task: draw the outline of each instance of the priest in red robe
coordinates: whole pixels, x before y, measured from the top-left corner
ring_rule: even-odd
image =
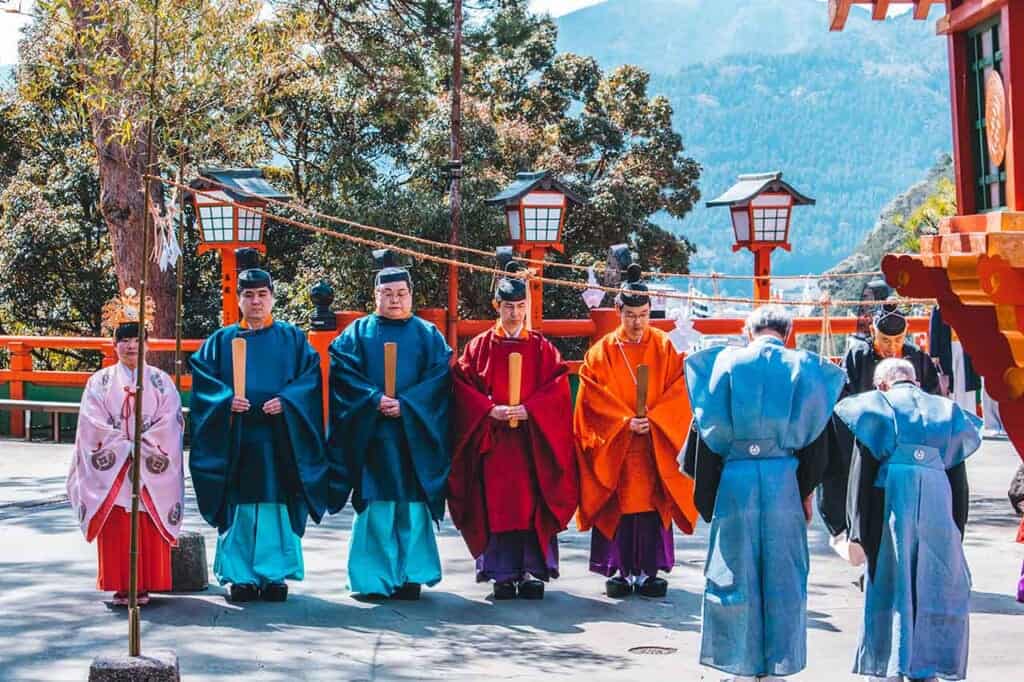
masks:
[[[493,302],[500,316],[497,325],[475,337],[466,347],[454,370],[455,410],[455,447],[449,483],[449,506],[454,524],[459,528],[476,562],[478,582],[494,581],[494,599],[543,599],[545,581],[558,577],[557,533],[565,529],[578,503],[577,470],[572,433],[572,409],[567,367],[555,346],[542,335],[525,327],[529,311],[526,283],[513,275],[499,279]],[[520,404],[510,404],[510,355],[515,352],[522,356]]]

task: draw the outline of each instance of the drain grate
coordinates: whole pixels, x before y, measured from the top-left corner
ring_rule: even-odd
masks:
[[[677,649],[672,647],[654,646],[640,646],[628,649],[629,653],[644,655],[668,655],[676,653]]]

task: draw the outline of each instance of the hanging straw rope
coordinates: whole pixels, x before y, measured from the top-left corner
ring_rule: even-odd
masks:
[[[204,177],[204,182],[220,189],[252,198],[333,223],[350,227],[449,251],[455,251],[493,259],[495,253],[466,246],[449,244],[329,215],[295,202],[263,197],[257,194]],[[655,270],[642,272],[642,276],[649,278],[688,278],[700,280],[714,279],[747,281],[764,279],[781,280],[810,280],[858,278],[881,275],[882,271],[874,271],[812,275],[738,275],[664,272]],[[605,270],[606,266],[599,262],[592,265],[583,265],[572,263],[561,263],[522,256],[516,259],[534,265],[582,271],[587,271],[591,266],[597,271]],[[197,191],[187,187],[186,191]]]
[[[387,248],[419,260],[457,267],[498,276],[508,276],[507,272],[499,269],[421,252],[377,240],[339,232],[268,212],[261,208],[241,204],[230,199],[226,202],[210,191],[187,187],[177,181],[151,176],[146,176],[172,186],[234,206],[239,207],[268,219],[318,234],[374,248]],[[656,291],[651,294],[668,299],[687,301],[693,300],[745,304],[754,304],[763,302],[752,298],[716,296]],[[625,289],[534,275],[529,278],[547,284],[580,290],[595,289],[614,294],[633,292]],[[933,304],[935,299],[916,299],[907,298],[896,301],[903,304]],[[832,301],[833,305],[853,306],[878,301]],[[450,245],[444,244],[444,248],[450,249]],[[348,223],[343,219],[335,219]],[[385,228],[371,228],[381,230]]]

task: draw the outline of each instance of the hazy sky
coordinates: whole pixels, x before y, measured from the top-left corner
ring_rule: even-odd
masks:
[[[17,9],[18,0],[0,0],[0,64],[12,64],[17,62],[17,42],[20,37],[19,28],[29,21],[29,17],[3,12],[4,9]],[[33,0],[23,0],[20,4],[22,11],[27,11],[33,5]]]
[[[19,28],[28,21],[27,17],[20,15],[0,12],[0,64],[11,64],[17,62],[17,41],[19,37]],[[554,17],[591,5],[599,3],[604,0],[531,0],[531,7],[536,11],[549,11]],[[0,0],[0,8],[13,7],[19,5],[19,0]],[[911,5],[899,5],[895,8],[890,10],[890,14],[898,14],[909,10]],[[21,11],[28,11],[34,0],[20,0]],[[643,0],[633,0],[639,4]],[[822,8],[822,17],[826,16]],[[707,0],[711,2],[716,0]]]

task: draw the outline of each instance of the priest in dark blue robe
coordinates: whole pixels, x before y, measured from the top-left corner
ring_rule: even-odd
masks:
[[[451,350],[437,327],[412,315],[412,279],[407,269],[394,267],[389,253],[376,253],[385,266],[375,278],[376,312],[351,324],[331,345],[330,452],[333,469],[329,509],[333,513],[343,507],[350,493],[356,515],[351,536],[348,569],[351,590],[358,594],[418,600],[422,585],[434,586],[441,580],[441,567],[433,525],[442,519],[451,460],[449,421]],[[385,342],[398,344],[394,396],[385,395]]]
[[[230,601],[285,601],[288,591],[286,580],[302,580],[304,573],[301,539],[309,516],[319,523],[326,506],[328,481],[324,434],[322,381],[318,356],[298,327],[273,319],[273,281],[267,272],[252,267],[238,274],[239,303],[244,320],[216,331],[190,359],[192,371],[190,469],[200,511],[205,519],[219,531],[213,571],[221,584],[230,584]],[[241,337],[247,341],[245,396],[235,395],[233,388],[232,340]]]

